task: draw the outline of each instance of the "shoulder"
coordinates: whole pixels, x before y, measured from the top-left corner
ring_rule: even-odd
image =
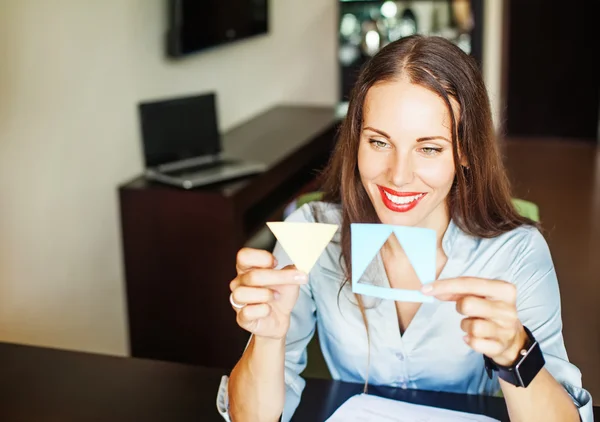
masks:
[[[342,218],[342,210],[340,205],[336,204],[318,201],[316,201],[305,204],[290,214],[285,220],[285,222],[299,222],[314,223],[337,224],[341,224]]]
[[[541,232],[534,226],[524,225],[502,234],[494,238],[482,240],[481,242],[487,245],[486,249],[493,253],[494,259],[503,263],[507,271],[507,276],[516,284],[527,283],[544,277],[549,273],[554,271],[554,266],[550,250],[547,241]]]
[[[496,241],[504,250],[504,252],[515,258],[516,263],[525,260],[534,260],[541,264],[551,264],[551,256],[548,244],[545,238],[539,230],[535,227],[527,225],[523,225],[499,236]]]

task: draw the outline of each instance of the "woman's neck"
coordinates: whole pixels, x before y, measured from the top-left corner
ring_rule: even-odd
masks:
[[[450,220],[448,213],[445,213],[444,218],[430,218],[429,221],[424,221],[414,227],[426,228],[435,230],[437,241],[436,240],[437,250],[443,251],[443,247],[442,244],[444,236],[449,226]],[[390,236],[383,246],[381,251],[385,255],[393,258],[398,257],[405,256],[405,253],[401,245],[396,236]],[[433,214],[429,217],[435,217]]]

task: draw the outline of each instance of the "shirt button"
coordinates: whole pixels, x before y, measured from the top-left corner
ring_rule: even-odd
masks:
[[[401,360],[399,361],[404,361],[405,359],[405,355],[401,352],[397,352],[396,355],[397,359]]]

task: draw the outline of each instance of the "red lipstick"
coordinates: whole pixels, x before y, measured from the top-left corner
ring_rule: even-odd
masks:
[[[377,185],[379,189],[383,202],[386,207],[392,211],[397,212],[406,212],[411,210],[416,207],[421,200],[427,195],[423,192],[400,192],[387,188]],[[418,195],[422,195],[414,200],[408,203],[404,204],[398,204],[394,203],[391,199],[389,199],[386,193],[398,197],[413,197]]]

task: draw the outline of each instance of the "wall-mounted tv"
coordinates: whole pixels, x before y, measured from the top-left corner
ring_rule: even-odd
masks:
[[[268,0],[168,0],[168,17],[167,54],[171,57],[180,57],[201,51],[209,48],[268,33]]]

